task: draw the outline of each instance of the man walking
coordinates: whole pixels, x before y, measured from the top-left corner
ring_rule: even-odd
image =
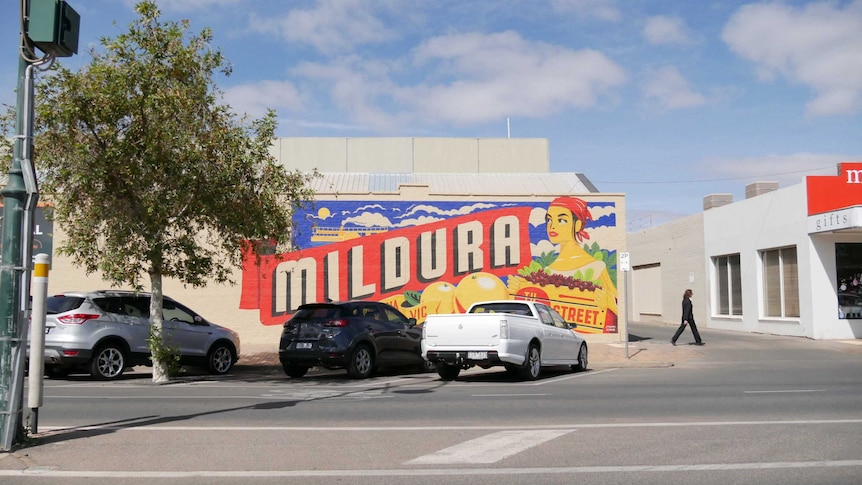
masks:
[[[683,296],[682,305],[682,310],[681,323],[679,327],[671,340],[672,345],[676,346],[676,342],[685,329],[686,325],[690,325],[695,341],[695,345],[704,345],[697,329],[693,313],[693,306],[691,300],[693,293],[691,289],[686,289]]]

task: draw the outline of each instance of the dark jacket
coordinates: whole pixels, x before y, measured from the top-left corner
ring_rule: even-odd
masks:
[[[682,312],[681,323],[684,321],[688,321],[688,323],[695,323],[693,312],[693,306],[689,297],[684,297],[682,301]]]

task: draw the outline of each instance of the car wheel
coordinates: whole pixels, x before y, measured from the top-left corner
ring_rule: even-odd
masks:
[[[582,343],[579,350],[578,357],[578,364],[570,366],[573,371],[586,371],[588,364],[588,351],[586,343]]]
[[[93,378],[100,379],[115,379],[123,374],[126,364],[125,356],[122,349],[115,344],[106,344],[97,348],[90,362],[90,373]]]
[[[436,366],[438,374],[442,380],[446,381],[450,381],[456,379],[461,371],[460,367],[446,364],[440,364]]]
[[[231,369],[235,361],[233,350],[227,344],[216,343],[210,350],[207,357],[207,365],[208,371],[212,374],[220,375],[225,374]]]
[[[534,380],[539,377],[541,368],[541,353],[538,345],[534,343],[531,343],[528,349],[524,365],[521,370],[522,378],[526,380]]]
[[[304,376],[308,372],[309,368],[305,366],[301,366],[289,363],[281,364],[286,375],[292,378],[300,378]]]
[[[373,370],[374,357],[371,348],[365,344],[360,344],[352,352],[349,359],[347,369],[348,375],[353,378],[361,379],[368,378],[371,374]]]

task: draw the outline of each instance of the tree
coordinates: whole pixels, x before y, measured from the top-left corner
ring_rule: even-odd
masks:
[[[3,104],[0,107],[0,169],[3,173],[7,173],[12,163],[13,151],[13,137],[15,133],[15,117],[16,115],[14,107]]]
[[[162,352],[162,277],[170,277],[197,288],[210,282],[229,283],[232,268],[240,265],[245,250],[260,252],[274,245],[290,247],[294,210],[314,200],[307,183],[315,174],[291,173],[277,163],[269,151],[277,122],[273,110],[257,121],[237,117],[221,99],[212,75],[217,71],[230,75],[230,68],[220,51],[211,49],[212,32],[207,28],[197,35],[187,35],[189,22],[160,21],[160,11],[152,0],[136,4],[137,17],[126,33],[100,41],[105,52],[91,51],[92,61],[76,73],[60,66],[40,83],[37,119],[36,156],[39,163],[43,191],[54,204],[54,220],[69,236],[56,250],[70,257],[88,273],[99,272],[114,285],[127,284],[141,291],[144,270],[148,275],[152,294],[151,312],[154,382],[168,381],[168,364]]]

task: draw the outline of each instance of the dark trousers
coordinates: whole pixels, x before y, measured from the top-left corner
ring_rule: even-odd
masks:
[[[677,330],[672,339],[672,342],[676,342],[681,335],[685,329],[686,325],[690,326],[696,343],[701,343],[701,338],[698,331],[695,322],[689,322],[688,324],[682,323]]]

